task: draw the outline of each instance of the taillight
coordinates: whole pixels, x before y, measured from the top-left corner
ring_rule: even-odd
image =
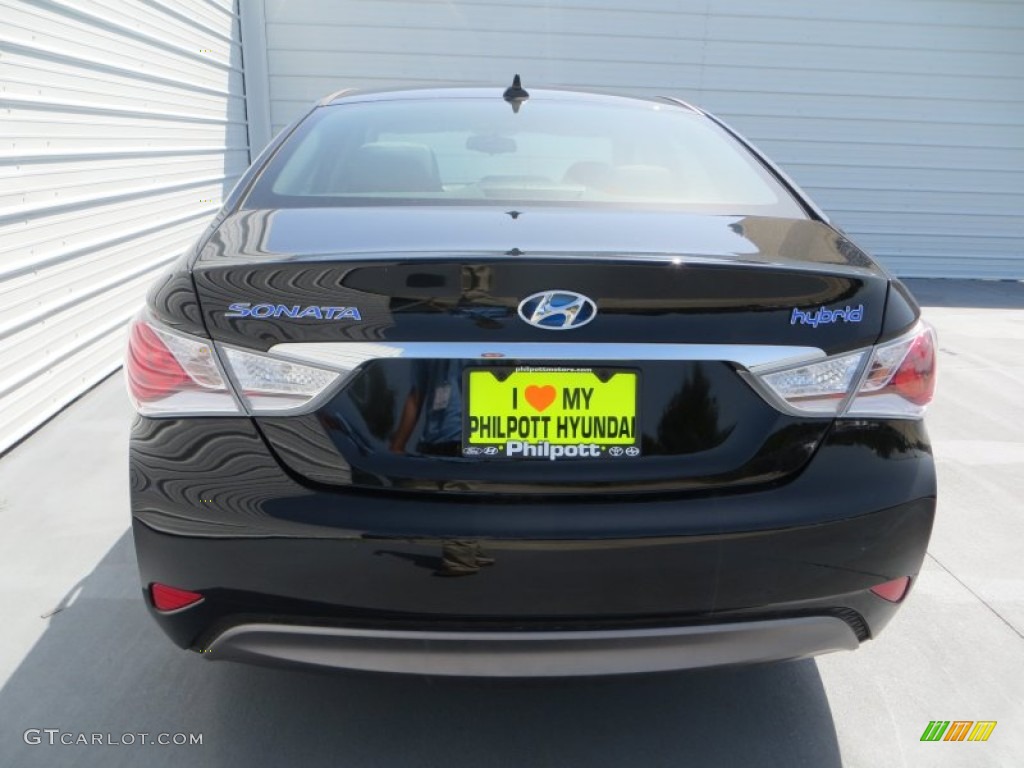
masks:
[[[157,323],[144,313],[134,320],[130,330],[125,370],[129,393],[139,413],[148,417],[166,416],[256,414],[277,414],[291,412],[310,405],[312,401],[351,372],[322,369],[286,359],[234,348],[218,347],[212,341],[171,330]]]
[[[254,413],[268,413],[288,411],[303,407],[337,381],[342,373],[318,368],[283,359],[228,347],[222,349],[237,385],[250,411]]]
[[[790,409],[798,412],[820,415],[833,415],[837,413],[847,397],[865,358],[866,351],[861,351],[760,375],[760,380]]]
[[[860,387],[847,412],[851,416],[892,416],[919,417],[933,398],[936,378],[936,342],[933,328],[923,324],[913,333],[875,348]]]
[[[911,332],[895,340],[874,347],[785,368],[755,373],[756,380],[767,390],[767,396],[784,410],[800,414],[851,417],[916,418],[921,416],[933,397],[935,382],[935,335],[931,327],[920,322]]]
[[[141,315],[133,321],[130,331],[125,370],[129,393],[139,413],[148,416],[191,414],[236,414],[242,412],[220,371],[211,342],[159,327]]]
[[[126,365],[129,390],[136,401],[147,401],[162,398],[190,381],[190,377],[163,343],[155,331],[143,322],[135,321],[130,328]]]

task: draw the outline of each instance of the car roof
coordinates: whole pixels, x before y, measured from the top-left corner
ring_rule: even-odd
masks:
[[[410,87],[363,90],[354,88],[345,88],[327,95],[319,101],[320,106],[359,101],[429,100],[443,98],[490,99],[503,99],[504,87],[472,85],[437,87]],[[633,105],[656,103],[661,104],[669,103],[702,115],[701,110],[680,99],[667,96],[632,96],[561,87],[528,88],[529,99]]]

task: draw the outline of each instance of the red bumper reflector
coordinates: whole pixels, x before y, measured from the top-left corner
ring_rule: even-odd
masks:
[[[184,590],[158,583],[153,583],[150,588],[152,602],[156,609],[162,611],[173,611],[199,602],[204,598],[200,593]]]
[[[876,586],[872,587],[870,591],[876,595],[890,602],[898,602],[902,600],[906,594],[910,584],[910,577],[904,576]]]

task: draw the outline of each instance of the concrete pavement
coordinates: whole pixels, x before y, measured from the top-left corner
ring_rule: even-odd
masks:
[[[100,385],[0,460],[0,766],[244,766],[284,764],[352,766],[814,766],[1016,766],[1024,762],[1024,402],[1024,283],[911,282],[940,334],[940,390],[928,418],[940,474],[940,514],[923,574],[907,604],[881,637],[855,652],[792,663],[659,676],[559,681],[502,682],[316,673],[208,663],[171,646],[151,622],[141,602],[128,526],[126,444],[130,411],[119,375]],[[24,743],[25,730],[50,728],[72,733],[202,733],[202,746],[57,745]],[[998,725],[987,743],[921,743],[919,739],[929,720],[998,720]]]

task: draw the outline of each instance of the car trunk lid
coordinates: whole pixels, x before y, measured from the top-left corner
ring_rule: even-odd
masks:
[[[868,346],[879,334],[889,281],[873,262],[838,232],[818,222],[641,211],[352,208],[245,212],[229,218],[207,244],[193,272],[206,326],[216,342],[355,371],[333,396],[306,413],[256,417],[271,447],[289,468],[315,482],[405,490],[506,495],[591,492],[703,491],[775,482],[800,471],[831,421],[784,414],[766,402],[741,377],[753,365]],[[593,301],[597,314],[585,324],[558,331],[530,324],[523,300],[551,291],[570,292]],[[532,432],[509,434],[509,415],[530,415]],[[566,434],[557,434],[559,418],[578,419]],[[508,442],[519,438],[537,449],[513,451]],[[567,445],[592,446],[566,456]],[[586,390],[603,403],[592,408]]]

